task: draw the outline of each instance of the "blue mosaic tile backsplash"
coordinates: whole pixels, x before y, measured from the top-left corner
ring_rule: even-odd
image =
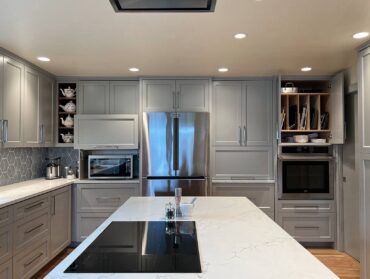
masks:
[[[19,182],[45,176],[45,168],[47,163],[44,158],[51,157],[61,157],[61,169],[65,166],[71,166],[75,171],[79,155],[79,151],[72,148],[4,148],[0,150],[0,186]]]

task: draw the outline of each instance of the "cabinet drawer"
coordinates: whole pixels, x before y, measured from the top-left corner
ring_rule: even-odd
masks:
[[[13,263],[14,279],[25,278],[29,278],[33,275],[45,265],[48,261],[48,247],[49,243],[47,238],[43,238],[28,248],[24,250],[13,258]]]
[[[313,215],[309,213],[303,215],[299,214],[298,216],[295,214],[288,213],[286,214],[279,214],[278,222],[280,225],[285,230],[298,241],[303,242],[335,242],[336,213],[322,213],[317,215]]]
[[[0,263],[5,261],[11,258],[12,254],[12,249],[13,251],[12,244],[12,227],[10,224],[9,226],[5,226],[1,228],[0,229]]]
[[[273,157],[272,152],[272,148],[267,147],[245,148],[223,149],[218,148],[215,152],[214,165],[214,171],[213,178],[220,179],[237,179],[252,180],[259,179],[264,180],[273,178],[273,171],[272,169],[273,165],[272,161]]]
[[[36,240],[45,235],[47,235],[49,227],[49,214],[47,210],[45,210],[40,212],[19,221],[15,223],[14,228],[14,252],[16,253]]]
[[[47,208],[49,208],[49,197],[47,193],[46,195],[42,195],[34,198],[29,199],[25,201],[18,203],[14,206],[14,210],[15,220],[18,220],[27,216],[29,216],[38,211]]]
[[[244,196],[253,202],[256,206],[265,211],[274,211],[274,184],[245,184],[223,183],[218,183],[213,181],[213,192],[212,192],[214,196]]]
[[[138,184],[100,184],[96,185],[86,184],[79,184],[77,187],[77,207],[78,212],[113,212],[120,206],[129,198],[132,196],[138,196]]]
[[[313,213],[318,212],[316,213],[323,212],[331,212],[335,213],[336,211],[335,205],[334,201],[315,201],[303,200],[301,201],[278,201],[278,210],[281,212],[289,212],[300,213],[311,212]]]
[[[12,277],[12,260],[10,260],[2,264],[0,264],[0,279],[11,279]]]
[[[0,227],[4,225],[10,224],[13,220],[13,207],[11,206],[7,206],[9,207],[1,208],[0,211]]]
[[[74,241],[80,242],[87,238],[90,234],[98,228],[111,214],[112,213],[79,213],[77,214],[76,223],[76,234],[74,237]]]

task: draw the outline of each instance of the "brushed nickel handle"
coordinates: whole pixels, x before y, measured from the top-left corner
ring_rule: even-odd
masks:
[[[97,197],[96,199],[99,203],[99,201],[104,202],[115,201],[119,201],[122,199],[119,197]]]
[[[38,225],[35,227],[29,230],[24,232],[24,234],[28,234],[35,231],[36,230],[42,227],[44,224],[39,224],[41,225]]]
[[[176,109],[176,92],[174,91],[172,92],[173,96],[173,109]]]
[[[243,127],[239,126],[239,141],[240,147],[242,144],[242,128]]]
[[[5,143],[3,144],[8,143],[8,120],[3,120],[4,132],[3,139],[3,143]]]
[[[180,92],[177,92],[176,100],[177,102],[177,109],[181,108],[180,107],[180,99],[181,101],[180,97],[181,99]]]
[[[25,268],[26,267],[32,264],[33,263],[43,255],[43,253],[41,253],[39,254],[30,261],[24,264]]]
[[[1,143],[4,144],[5,143],[4,140],[4,120],[0,119],[1,125]]]
[[[321,227],[317,226],[295,226],[296,229],[318,229]]]
[[[247,135],[247,132],[246,127],[245,125],[243,128],[243,141],[245,146],[247,142],[247,137],[246,139]]]
[[[31,210],[38,207],[42,206],[44,202],[42,201],[40,202],[39,202],[35,204],[31,205],[27,207],[25,207],[25,211]]]

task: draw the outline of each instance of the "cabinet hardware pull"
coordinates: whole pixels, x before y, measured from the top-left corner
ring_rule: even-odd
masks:
[[[180,107],[180,99],[181,95],[180,97],[180,92],[177,92],[176,100],[177,104],[177,109],[181,108]]]
[[[37,207],[38,207],[42,206],[44,202],[42,201],[40,202],[39,202],[35,204],[31,205],[27,207],[25,207],[25,211],[31,210]]]
[[[303,206],[295,205],[294,207],[295,209],[304,210],[310,210],[314,209],[318,210],[319,208],[319,206],[315,205],[311,206],[307,205]]]
[[[4,140],[4,120],[1,119],[0,121],[1,123],[1,143],[4,144],[5,143]]]
[[[24,264],[25,268],[26,267],[32,264],[33,263],[43,255],[43,253],[41,253],[39,254],[30,261]]]
[[[8,120],[3,120],[3,121],[4,130],[3,143],[8,143]]]
[[[111,201],[115,200],[119,201],[122,199],[119,197],[97,197],[96,200],[99,201]]]
[[[28,234],[42,227],[44,224],[41,224],[29,230],[24,232],[24,234]]]
[[[239,126],[239,141],[240,147],[242,144],[242,128],[243,127]]]
[[[317,226],[295,226],[296,229],[318,229],[321,227]]]
[[[173,91],[172,94],[173,92],[173,109],[176,109],[176,92]]]
[[[246,126],[244,126],[243,129],[243,140],[245,146],[247,143],[247,133]]]
[[[52,202],[51,215],[54,216],[55,214],[55,198],[57,197],[53,196],[52,198]]]

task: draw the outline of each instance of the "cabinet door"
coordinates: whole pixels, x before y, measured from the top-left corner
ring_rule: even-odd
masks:
[[[75,138],[74,147],[77,149],[138,149],[138,115],[128,115],[124,114],[118,115],[79,115],[75,116]]]
[[[175,100],[176,96],[175,91],[176,89],[175,84],[175,80],[143,80],[143,111],[175,111]]]
[[[209,95],[209,80],[176,80],[176,94],[177,92],[176,101],[176,107],[178,111],[188,111],[201,112],[208,111]]]
[[[39,95],[40,81],[38,72],[30,68],[26,67],[25,70],[25,81],[24,108],[23,113],[24,141],[24,146],[40,146],[41,142],[40,135],[41,134],[40,130],[41,128],[39,124]]]
[[[370,153],[370,91],[370,47],[361,52],[359,55],[358,68],[358,77],[359,75],[358,86],[359,93],[358,103],[359,115],[358,113],[359,121],[359,137],[360,151],[363,153]]]
[[[214,82],[213,91],[213,111],[212,115],[213,120],[214,142],[212,143],[216,146],[241,146],[242,129],[241,124],[242,110],[242,97],[243,93],[242,86],[242,82],[238,81],[221,81],[219,82]]]
[[[4,69],[4,58],[1,54],[0,56],[0,93],[0,141],[1,142],[3,138],[2,132],[1,129],[3,122],[2,123],[3,115],[3,93]],[[0,149],[2,146],[2,144],[0,143]]]
[[[24,66],[20,63],[10,58],[6,57],[4,59],[4,80],[2,110],[3,108],[3,119],[7,121],[7,141],[4,147],[17,147],[22,146],[22,133],[22,109],[24,78]]]
[[[71,187],[69,186],[53,192],[52,191],[51,198],[51,222],[50,241],[51,257],[55,256],[61,251],[69,245],[71,241]]]
[[[108,212],[110,213],[77,213],[76,216],[75,232],[74,235],[73,240],[77,242],[81,242],[84,240],[102,224],[112,213],[113,212]]]
[[[345,124],[344,115],[344,73],[339,73],[332,79],[331,83],[330,110],[331,114],[329,123],[330,123],[331,136],[330,143],[335,144],[344,144],[344,122]]]
[[[110,81],[110,114],[139,114],[139,86],[138,82],[134,81]]]
[[[272,141],[272,110],[273,96],[272,81],[246,81],[246,105],[243,114],[246,118],[243,127],[243,137],[244,145],[250,146],[271,145]]]
[[[78,95],[78,114],[109,114],[109,81],[80,81],[80,89]]]
[[[39,108],[40,110],[39,112],[40,124],[42,128],[42,140],[43,146],[50,146],[53,144],[54,134],[53,128],[54,110],[53,111],[54,105],[54,86],[55,84],[53,79],[42,74],[41,73],[40,78]]]

